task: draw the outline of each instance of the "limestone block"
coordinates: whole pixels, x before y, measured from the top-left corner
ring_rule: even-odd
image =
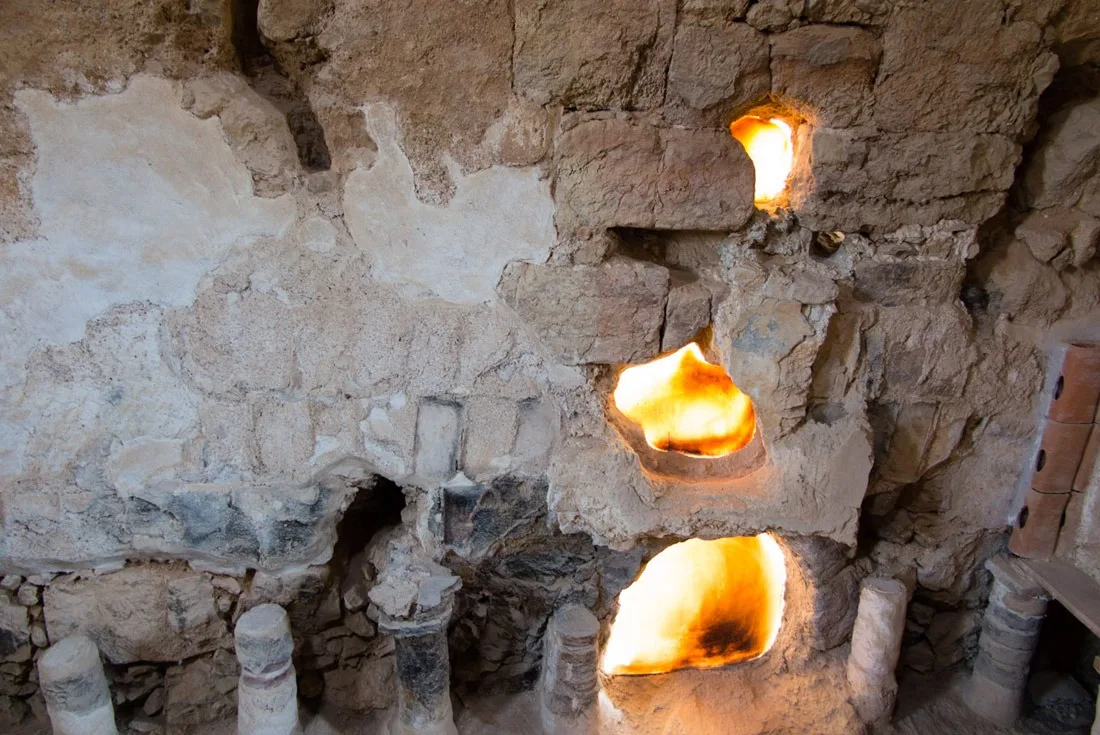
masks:
[[[684,17],[693,17],[703,20],[730,19],[743,18],[750,5],[750,0],[683,0],[680,5],[680,11]]]
[[[44,610],[46,624],[53,639],[59,639],[80,632],[91,638],[110,663],[120,664],[141,661],[177,661],[211,651],[228,643],[226,623],[216,615],[213,598],[213,587],[205,577],[178,566],[142,565],[127,567],[117,572],[97,577],[85,577],[76,574],[59,576],[46,588]]]
[[[865,332],[866,358],[883,381],[881,398],[902,402],[926,400],[937,400],[961,396],[966,385],[970,369],[977,356],[971,337],[970,317],[960,303],[926,306],[903,306],[879,309],[877,321]]]
[[[164,707],[164,717],[170,728],[205,725],[232,717],[236,707],[236,692],[239,674],[239,666],[232,653],[226,650],[219,650],[212,656],[201,657],[180,665],[170,667],[166,673],[166,699]]]
[[[1050,262],[1059,269],[1071,265],[1079,267],[1091,259],[1096,253],[1100,232],[1100,220],[1075,209],[1060,207],[1050,207],[1031,211],[1020,223],[1015,230],[1016,236],[1027,245],[1034,257],[1042,262]]]
[[[771,43],[771,87],[798,110],[804,103],[817,125],[840,128],[869,123],[873,82],[881,54],[881,44],[872,32],[862,28],[809,25],[774,37]]]
[[[1050,82],[1057,67],[1057,58],[1042,49],[1041,31],[1034,23],[1004,21],[1003,7],[998,0],[964,0],[944,6],[933,14],[918,6],[900,8],[890,21],[883,36],[883,58],[875,90],[875,122],[884,130],[963,131],[998,133],[1011,137],[1021,136],[1035,114],[1039,95]]]
[[[694,22],[686,19],[677,30],[671,64],[669,68],[668,96],[671,103],[679,103],[701,111],[721,106],[720,113],[724,116],[734,109],[761,98],[770,88],[769,54],[767,37],[745,23],[721,22]]]
[[[892,3],[888,0],[806,0],[804,13],[806,18],[814,22],[875,26],[884,24],[888,18],[892,9]]]
[[[290,41],[298,37],[313,35],[318,29],[318,24],[332,8],[332,2],[319,2],[315,0],[262,0],[257,6],[257,23],[259,31],[266,39],[277,42]]]
[[[417,476],[426,481],[442,481],[450,478],[458,469],[462,449],[463,407],[457,402],[434,398],[426,398],[421,401],[417,418],[416,431],[415,471]]]
[[[255,402],[252,407],[254,432],[253,439],[256,445],[260,471],[284,481],[307,481],[311,473],[308,462],[314,451],[313,432],[310,419],[308,402],[304,401],[271,400],[264,398]]]
[[[541,399],[526,399],[519,404],[515,440],[512,450],[513,461],[518,465],[536,472],[544,469],[550,461],[550,457],[559,433],[560,416],[557,410],[550,401]]]
[[[861,300],[869,301],[885,306],[896,306],[906,304],[939,303],[951,303],[959,298],[966,269],[963,260],[902,259],[876,260],[859,261],[854,268],[854,296]]]
[[[505,299],[533,329],[558,360],[568,364],[638,362],[655,356],[660,348],[660,333],[668,294],[669,272],[662,266],[624,259],[616,259],[599,266],[560,267],[520,264],[510,267],[502,285]]]
[[[1024,174],[1024,193],[1028,204],[1034,208],[1072,206],[1080,196],[1086,184],[1093,176],[1100,161],[1100,98],[1079,103],[1057,113],[1044,128]]]
[[[885,457],[880,460],[879,473],[884,479],[901,484],[916,482],[924,472],[926,465],[925,460],[933,434],[938,405],[933,403],[917,403],[902,405],[898,411]]]
[[[674,285],[670,290],[665,312],[665,322],[662,338],[661,350],[665,351],[678,349],[692,340],[698,332],[709,325],[711,321],[711,291],[698,281]]]
[[[760,0],[750,7],[746,15],[746,22],[755,28],[761,31],[775,32],[783,30],[795,19],[801,15],[804,5],[804,0]]]
[[[324,672],[324,692],[325,700],[345,709],[362,712],[386,709],[394,704],[395,684],[395,656],[390,655],[379,658],[363,658],[357,666],[349,668],[339,668]]]
[[[567,106],[582,108],[644,108],[660,104],[663,94],[663,76],[670,52],[676,5],[675,0],[641,0],[629,3],[606,3],[599,0],[568,0],[557,2],[542,0],[519,0],[515,6],[515,50],[513,68],[515,89],[541,102],[552,99]]]
[[[332,573],[328,566],[312,566],[296,571],[284,571],[277,573],[257,572],[252,579],[252,583],[240,598],[241,609],[250,609],[260,604],[271,603],[284,607],[287,611],[294,629],[303,634],[313,633],[322,630],[340,619],[340,592],[332,582]]]
[[[733,230],[745,223],[753,210],[754,175],[751,162],[741,147],[723,130],[659,129],[641,122],[618,119],[593,119],[581,121],[561,136],[558,145],[558,184],[556,192],[559,228],[567,231],[580,227],[631,227],[669,229]]]
[[[0,593],[0,660],[26,660],[30,655],[30,651],[27,647],[30,641],[30,623],[27,608],[11,600],[6,594]]]

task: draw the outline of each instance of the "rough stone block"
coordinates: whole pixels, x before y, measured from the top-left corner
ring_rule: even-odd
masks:
[[[463,407],[456,402],[433,398],[426,398],[421,402],[417,418],[416,431],[415,470],[417,476],[427,481],[442,481],[450,478],[457,471],[462,447],[462,421]]]
[[[931,13],[917,6],[900,8],[891,18],[882,39],[883,56],[875,90],[875,121],[881,129],[895,131],[907,130],[996,132],[1013,137],[1022,135],[1035,114],[1039,94],[1050,83],[1058,61],[1042,48],[1041,30],[1033,23],[1005,21],[1004,9],[998,0],[960,0]]]
[[[694,281],[673,286],[670,290],[665,311],[665,322],[662,338],[661,350],[665,351],[678,349],[692,340],[699,331],[711,324],[711,293],[703,284]]]
[[[0,659],[5,660],[15,659],[24,660],[29,657],[30,652],[27,647],[30,641],[29,617],[27,608],[11,600],[6,594],[0,593]]]
[[[617,259],[599,266],[560,267],[524,264],[517,264],[509,268],[502,286],[505,299],[533,329],[557,359],[568,364],[638,362],[655,356],[660,348],[660,333],[668,294],[669,272],[665,267],[624,259]]]
[[[769,53],[767,37],[747,24],[717,21],[698,23],[689,19],[680,24],[676,34],[671,64],[669,68],[668,96],[670,102],[684,104],[696,110],[704,111],[720,107],[719,111],[724,117],[738,107],[762,98],[770,89]]]
[[[872,87],[881,53],[880,43],[872,32],[860,28],[810,25],[773,37],[771,45],[771,88],[797,109],[806,106],[806,112],[818,125],[826,127],[845,127],[868,123],[871,109]]]
[[[515,89],[539,101],[554,100],[568,106],[582,108],[643,108],[659,104],[663,95],[663,75],[671,48],[670,39],[675,20],[675,0],[643,0],[627,3],[607,3],[600,0],[517,0],[515,7],[515,48],[513,69]]]
[[[751,162],[739,144],[723,130],[660,129],[637,121],[618,119],[593,119],[581,121],[561,136],[558,147],[558,224],[565,232],[580,227],[629,227],[666,229],[733,230],[743,225],[753,211],[754,175]]]
[[[165,674],[166,698],[164,709],[165,720],[169,727],[178,729],[189,726],[201,726],[231,718],[236,708],[236,692],[239,673],[239,667],[232,653],[223,649],[210,656],[199,658],[180,665],[170,667]]]
[[[1055,115],[1041,135],[1024,174],[1024,192],[1027,202],[1032,208],[1061,207],[1072,206],[1081,195],[1087,182],[1093,177],[1100,162],[1100,99],[1094,99],[1071,106]]]
[[[958,300],[966,270],[963,260],[937,260],[891,259],[887,260],[862,260],[855,266],[853,295],[858,299],[872,302],[885,306],[896,306],[905,304],[948,303]]]
[[[101,576],[65,575],[54,580],[45,592],[44,616],[50,635],[56,640],[79,632],[88,635],[111,663],[120,664],[142,661],[178,661],[211,651],[228,643],[228,627],[214,612],[213,587],[205,577],[178,566],[144,565],[127,567],[117,572]]]

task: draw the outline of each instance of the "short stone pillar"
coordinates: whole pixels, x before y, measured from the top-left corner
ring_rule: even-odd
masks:
[[[545,634],[543,661],[539,685],[540,709],[544,732],[548,735],[585,735],[596,731],[597,719],[595,710],[598,688],[598,647],[599,623],[593,614],[581,605],[569,604],[559,609],[550,620]]]
[[[897,693],[895,671],[899,657],[905,625],[908,591],[903,582],[890,578],[867,578],[862,583],[857,614],[853,630],[851,648],[846,670],[853,704],[861,718],[868,723],[880,722],[889,718],[893,711]]]
[[[457,735],[450,696],[450,672],[447,627],[452,613],[454,593],[461,585],[460,579],[412,548],[406,539],[391,547],[390,559],[381,571],[377,582],[369,594],[380,632],[394,636],[397,680],[397,714],[389,729],[390,735]]]
[[[1036,647],[1047,605],[1046,597],[1028,595],[1009,590],[1002,584],[995,582],[983,620],[977,655],[971,677],[964,695],[964,700],[970,709],[987,720],[1003,727],[1011,727],[1021,715],[1031,661]]]
[[[298,713],[296,674],[292,661],[293,643],[288,616],[283,608],[274,604],[265,604],[256,607],[243,614],[237,622],[235,629],[236,654],[241,667],[238,691],[238,735],[301,735]]]
[[[107,682],[97,647],[93,641],[83,636],[70,636],[49,647],[38,662],[39,681],[46,704],[54,735],[117,735],[113,709]]]

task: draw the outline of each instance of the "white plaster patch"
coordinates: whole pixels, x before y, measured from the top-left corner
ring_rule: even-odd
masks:
[[[368,132],[378,145],[378,155],[370,169],[357,168],[347,178],[344,195],[345,220],[355,242],[372,256],[372,276],[396,285],[403,296],[414,298],[435,296],[454,303],[476,304],[494,300],[495,288],[505,265],[514,260],[544,262],[554,241],[553,203],[548,182],[539,178],[538,170],[494,166],[467,176],[455,175],[455,194],[446,206],[433,206],[416,198],[412,168],[398,144],[394,110],[386,104],[371,104],[364,108]]]
[[[145,301],[171,306],[190,304],[200,278],[233,247],[258,237],[284,235],[295,219],[295,204],[289,194],[274,200],[253,197],[250,175],[225,143],[217,119],[199,120],[180,108],[174,86],[168,81],[140,75],[121,93],[64,103],[39,90],[21,90],[15,103],[28,118],[38,158],[31,191],[41,222],[38,239],[13,243],[0,251],[0,387],[19,383],[26,355],[37,344],[69,343],[82,337],[87,321],[115,304]]]

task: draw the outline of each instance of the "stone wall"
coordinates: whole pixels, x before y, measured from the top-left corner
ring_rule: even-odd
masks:
[[[764,531],[826,539],[860,556],[856,567],[910,576],[917,587],[911,634],[918,668],[962,659],[983,593],[980,562],[1000,548],[1032,446],[1049,345],[1063,336],[1094,336],[1100,302],[1097,110],[1100,23],[1088,0],[640,0],[636,2],[282,0],[118,2],[4,2],[0,8],[0,187],[0,553],[4,707],[14,715],[36,689],[29,679],[34,648],[67,632],[66,604],[104,599],[138,573],[173,654],[171,667],[141,647],[115,651],[140,698],[173,682],[234,676],[223,635],[245,598],[280,601],[274,588],[318,568],[343,579],[336,526],[357,493],[384,477],[406,491],[406,525],[463,576],[465,609],[451,637],[468,662],[455,676],[524,683],[537,668],[539,632],[555,603],[608,600],[595,569],[619,566],[655,540]],[[607,389],[616,368],[678,346],[696,323],[710,327],[712,351],[757,405],[769,462],[751,483],[728,483],[719,491],[650,478],[606,418]],[[724,126],[760,103],[796,122],[798,156],[787,209],[770,216],[752,208],[752,165]],[[446,544],[429,522],[442,485],[461,472],[521,525],[494,527],[501,556],[487,558],[485,539]],[[310,667],[332,692],[356,686],[346,673],[386,658],[344,596],[305,651],[337,661]]]

